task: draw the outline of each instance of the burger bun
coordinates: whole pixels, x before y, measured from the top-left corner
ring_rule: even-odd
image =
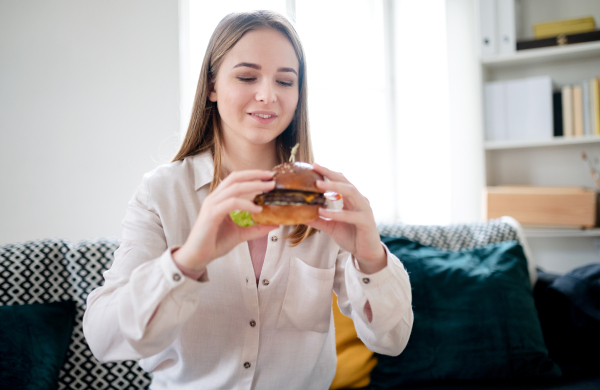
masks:
[[[314,205],[262,205],[263,210],[259,213],[251,213],[251,217],[256,223],[264,225],[295,225],[304,224],[315,220],[320,217],[318,210],[320,206]]]

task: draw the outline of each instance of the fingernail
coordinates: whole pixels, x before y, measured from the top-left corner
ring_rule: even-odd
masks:
[[[257,206],[255,210],[256,210],[257,214],[258,213],[262,212],[263,208],[261,206]]]

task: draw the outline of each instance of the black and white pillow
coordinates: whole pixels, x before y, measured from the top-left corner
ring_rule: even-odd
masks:
[[[454,251],[464,249],[469,249],[499,242],[507,241],[518,240],[517,230],[511,225],[502,220],[493,220],[488,222],[448,225],[444,226],[428,225],[386,224],[380,224],[378,227],[380,235],[390,237],[403,237],[426,246],[431,246],[436,248]]]
[[[102,272],[109,267],[118,244],[116,238],[101,238],[72,244],[67,241],[58,239],[39,240],[7,245],[0,247],[0,305],[43,303],[72,299],[77,303],[77,317],[66,361],[59,376],[59,389],[146,389],[152,378],[134,361],[103,364],[97,361],[92,354],[85,340],[82,329],[82,321],[88,293],[103,283]]]

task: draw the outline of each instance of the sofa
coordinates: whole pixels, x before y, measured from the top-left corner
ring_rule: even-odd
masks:
[[[88,293],[101,284],[103,271],[109,267],[118,244],[117,237],[91,239],[75,243],[60,239],[44,239],[0,246],[0,389],[28,388],[89,389],[146,389],[151,382],[151,375],[142,370],[135,361],[101,364],[94,358],[86,343],[82,330],[82,320]],[[430,251],[428,259],[433,259],[445,269],[445,263],[436,261],[445,256],[456,262],[456,254],[464,255],[469,251],[479,251],[497,259],[508,258],[520,268],[515,274],[526,287],[520,289],[533,297],[532,283],[536,281],[535,265],[516,221],[501,219],[486,222],[444,226],[428,226],[397,224],[379,224],[381,237],[389,242],[388,246],[397,248],[401,257],[408,259],[419,251]],[[477,371],[485,376],[466,377],[462,374],[456,375],[451,369],[443,375],[432,376],[436,366],[414,371],[416,380],[385,383],[388,378],[409,378],[410,365],[417,360],[406,354],[395,357],[374,356],[378,360],[371,374],[373,378],[367,387],[371,389],[400,388],[460,389],[465,388],[588,389],[600,389],[600,370],[584,370],[573,375],[564,375],[548,354],[543,342],[537,344],[537,358],[544,360],[543,364],[537,360],[539,375],[524,375],[518,370],[506,370],[502,367],[493,367],[488,378],[485,370]],[[413,332],[416,338],[420,334],[419,321],[424,324],[424,307],[415,307],[416,318]],[[440,287],[456,272],[452,271],[437,282]],[[418,344],[419,340],[412,336],[407,349]],[[27,348],[17,343],[24,336]],[[17,356],[27,354],[38,356],[36,361],[27,356]],[[535,320],[529,322],[540,328],[536,314]],[[410,281],[419,276],[415,268]],[[472,256],[464,264],[475,264]],[[52,359],[55,369],[47,367]],[[20,374],[15,366],[26,370]],[[548,282],[549,275],[545,274],[544,283]],[[414,264],[427,263],[417,259]],[[69,301],[70,305],[56,306]],[[474,285],[481,276],[476,275]],[[35,342],[26,339],[31,335]],[[52,323],[64,325],[51,327]],[[506,372],[518,374],[505,376]],[[536,312],[528,309],[528,315]]]

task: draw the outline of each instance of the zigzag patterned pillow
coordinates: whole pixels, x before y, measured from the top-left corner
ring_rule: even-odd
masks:
[[[6,305],[55,302],[72,298],[77,303],[77,317],[67,358],[59,377],[59,389],[93,389],[97,390],[144,389],[150,385],[151,377],[134,361],[102,364],[94,358],[85,340],[82,329],[82,321],[88,293],[103,283],[102,273],[109,267],[118,246],[117,238],[101,238],[73,244],[59,239],[47,239],[0,246],[0,305]]]
[[[403,237],[426,246],[431,246],[436,248],[454,251],[464,249],[469,249],[494,243],[515,240],[519,241],[517,231],[514,227],[502,220],[498,219],[486,222],[440,226],[432,225],[383,224],[378,225],[378,229],[381,236],[394,237]]]

